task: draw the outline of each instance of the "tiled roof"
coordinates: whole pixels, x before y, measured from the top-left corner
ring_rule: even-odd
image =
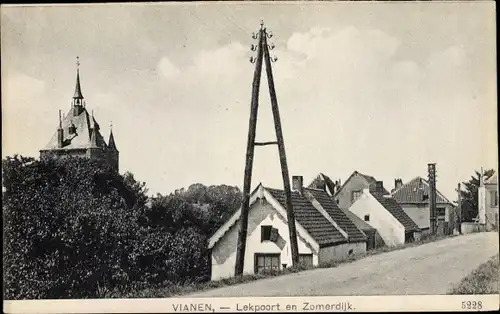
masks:
[[[297,192],[292,191],[292,201],[296,220],[305,228],[318,243],[321,246],[347,241],[338,229],[333,225],[304,197]],[[349,241],[354,242],[365,241],[366,237],[338,207],[330,196],[324,191],[312,189],[307,189],[320,204],[337,225],[348,234]],[[281,190],[266,188],[281,205],[285,207],[285,201],[284,192]]]
[[[429,199],[430,189],[428,182],[424,179],[420,177],[416,177],[396,190],[392,195],[397,202],[401,204],[416,204],[429,203]],[[451,202],[445,198],[439,191],[437,191],[436,204],[448,204]]]
[[[336,189],[335,184],[331,178],[326,175],[322,173],[320,173],[311,183],[308,187],[311,188],[316,189],[321,188],[322,185],[326,186],[326,187],[328,191],[332,196],[334,194]]]
[[[291,193],[295,219],[300,223],[314,239],[317,243],[321,246],[343,242],[347,241],[346,240],[339,230],[338,230],[317,210],[314,207],[307,199],[294,190]],[[270,188],[265,188],[282,206],[286,208],[284,191]]]
[[[357,173],[361,176],[371,185],[375,185],[377,181],[373,176],[366,175],[358,172]],[[385,196],[391,194],[384,188],[383,192]]]
[[[416,223],[408,216],[395,199],[391,197],[385,196],[379,193],[371,192],[371,193],[377,200],[381,204],[402,224],[406,232],[414,231],[418,231],[420,230]]]
[[[347,233],[350,242],[365,241],[366,237],[358,228],[353,222],[338,206],[332,197],[329,196],[326,192],[321,190],[307,189],[321,205],[338,225],[342,229]]]
[[[73,111],[76,108],[72,107],[62,121],[62,125],[65,145],[61,148],[66,150],[71,149],[87,149],[90,145],[91,133],[93,130],[94,122],[97,127],[96,139],[98,147],[107,148],[107,145],[99,130],[99,126],[95,119],[91,116],[90,116],[84,107],[82,111],[78,116],[74,116]],[[58,138],[57,127],[56,130],[48,144],[44,148],[44,150],[49,150],[58,149]],[[76,127],[76,134],[69,134],[69,129],[72,124]]]
[[[495,174],[489,178],[486,181],[485,179],[485,184],[498,184],[498,178],[497,174]]]

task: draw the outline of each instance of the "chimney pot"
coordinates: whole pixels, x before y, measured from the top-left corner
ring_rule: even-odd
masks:
[[[397,178],[396,180],[395,178],[395,188],[396,190],[400,188],[401,186],[402,188],[403,183],[401,178]]]
[[[303,176],[292,176],[292,189],[295,191],[301,191],[303,188]]]

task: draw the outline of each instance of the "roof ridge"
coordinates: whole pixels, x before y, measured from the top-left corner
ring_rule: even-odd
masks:
[[[332,216],[330,216],[326,210],[321,204],[314,196],[314,195],[305,189],[304,190],[310,193],[303,193],[308,195],[301,195],[310,202],[314,208],[326,218],[333,226],[335,228],[341,233],[344,238],[349,239],[348,233],[336,223]]]

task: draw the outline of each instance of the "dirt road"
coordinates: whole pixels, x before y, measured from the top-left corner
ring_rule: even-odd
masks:
[[[443,240],[411,248],[372,256],[334,268],[312,270],[294,274],[266,279],[238,285],[225,287],[188,295],[183,297],[232,297],[255,296],[296,296],[314,295],[318,296],[333,295],[392,295],[445,294],[455,284],[485,261],[499,252],[499,244],[498,233],[491,232],[466,235]]]

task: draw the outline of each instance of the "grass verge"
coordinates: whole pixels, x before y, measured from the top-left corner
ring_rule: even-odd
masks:
[[[263,273],[246,275],[213,281],[194,283],[187,282],[182,284],[166,282],[154,287],[149,286],[145,287],[136,286],[119,288],[112,290],[104,289],[98,292],[100,298],[157,298],[174,297],[207,290],[251,282],[257,280],[290,274],[317,268],[332,268],[364,258],[368,256],[399,250],[445,239],[454,237],[453,234],[448,236],[430,236],[417,241],[393,247],[382,247],[368,251],[364,254],[350,256],[347,259],[322,263],[317,266],[308,267],[303,265],[300,265],[282,270]]]
[[[500,267],[499,254],[498,254],[482,264],[475,270],[465,277],[454,287],[447,294],[461,295],[464,294],[499,294]]]

